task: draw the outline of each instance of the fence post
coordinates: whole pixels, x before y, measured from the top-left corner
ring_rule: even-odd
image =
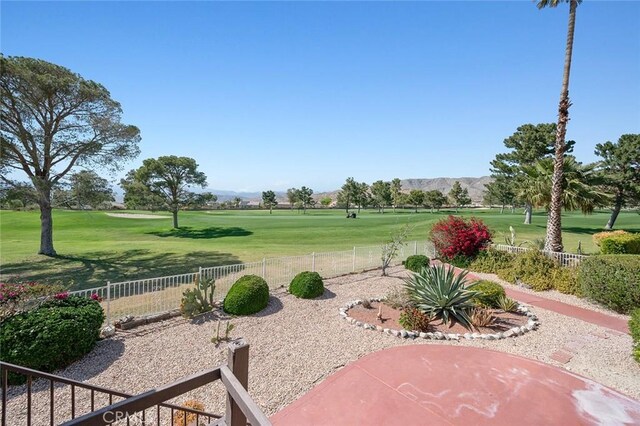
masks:
[[[227,362],[228,366],[245,390],[248,389],[249,346],[243,339],[234,342],[230,342],[228,346],[228,358]],[[226,413],[226,426],[246,426],[247,422],[246,416],[242,412],[240,408],[235,402],[229,392],[227,392]]]
[[[110,309],[111,291],[111,285],[110,281],[107,281],[107,306],[106,313],[107,325],[111,325]]]
[[[418,241],[416,241],[418,240],[414,241],[414,255],[417,255],[418,253]]]
[[[312,272],[315,272],[315,252],[312,252]]]
[[[262,278],[266,280],[266,258],[263,258],[262,265]]]
[[[199,266],[198,275],[198,281],[197,279],[198,287],[201,282],[203,278],[202,275],[202,269],[204,268],[200,267]]]
[[[352,272],[355,272],[356,268],[356,248],[354,245],[353,249],[352,264]]]

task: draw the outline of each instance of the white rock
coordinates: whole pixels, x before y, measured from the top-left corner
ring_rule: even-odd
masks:
[[[103,327],[101,331],[101,336],[104,338],[108,338],[114,336],[116,332],[116,331],[115,327],[114,327],[110,325]]]

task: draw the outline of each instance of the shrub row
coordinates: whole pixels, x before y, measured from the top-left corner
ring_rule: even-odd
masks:
[[[601,240],[600,246],[602,254],[640,254],[640,233],[625,233],[623,234],[611,235]]]
[[[629,323],[629,327],[634,344],[633,349],[633,355],[636,361],[640,362],[640,308],[633,310]]]
[[[581,262],[578,271],[578,279],[581,285],[581,291],[585,296],[618,312],[628,313],[636,308],[640,308],[640,256],[634,255],[599,255],[588,257]]]
[[[519,280],[537,291],[555,289],[563,293],[586,297],[620,313],[629,313],[635,308],[640,308],[640,255],[596,255],[585,258],[576,268],[562,267],[554,260],[546,256],[540,251],[532,250],[516,255],[491,249],[481,252],[469,266],[470,270],[481,272],[494,273],[503,279],[513,283]],[[608,241],[605,237],[602,242]]]

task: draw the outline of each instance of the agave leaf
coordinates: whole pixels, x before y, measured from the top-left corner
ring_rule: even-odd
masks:
[[[456,276],[454,268],[442,265],[425,268],[404,280],[406,289],[417,308],[426,314],[440,319],[446,324],[454,320],[471,330],[471,320],[468,312],[473,306],[472,300],[478,293],[472,290],[474,284],[468,284],[466,277],[468,272],[464,271]]]

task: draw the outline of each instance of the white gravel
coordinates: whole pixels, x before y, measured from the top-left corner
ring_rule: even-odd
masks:
[[[390,277],[379,277],[379,271],[330,279],[325,282],[327,290],[321,299],[303,301],[285,293],[276,294],[265,311],[253,316],[234,319],[232,337],[245,339],[250,345],[249,392],[261,408],[270,415],[294,401],[341,367],[371,352],[398,345],[431,344],[464,345],[489,348],[531,358],[562,367],[613,388],[636,399],[640,399],[640,365],[631,358],[632,341],[629,336],[538,308],[533,308],[541,323],[539,329],[520,337],[496,341],[455,341],[405,340],[388,335],[351,326],[338,316],[338,309],[347,302],[358,298],[383,296],[389,288],[400,284],[405,273],[403,268],[393,268]],[[226,362],[226,346],[216,347],[209,341],[215,332],[216,320],[193,322],[179,318],[133,330],[129,333],[119,332],[114,338],[103,341],[85,358],[59,373],[64,376],[132,394],[141,392]],[[223,413],[225,400],[220,382],[176,399],[178,403],[193,397],[203,401],[208,412]],[[584,346],[568,364],[562,365],[550,359],[551,354],[579,336],[597,332],[608,337],[598,338]],[[25,386],[13,387],[9,393],[9,424],[24,424]],[[48,393],[47,388],[37,386],[34,425],[48,423]],[[69,389],[56,390],[57,399],[69,395]],[[88,410],[86,397],[77,410],[82,413]]]

